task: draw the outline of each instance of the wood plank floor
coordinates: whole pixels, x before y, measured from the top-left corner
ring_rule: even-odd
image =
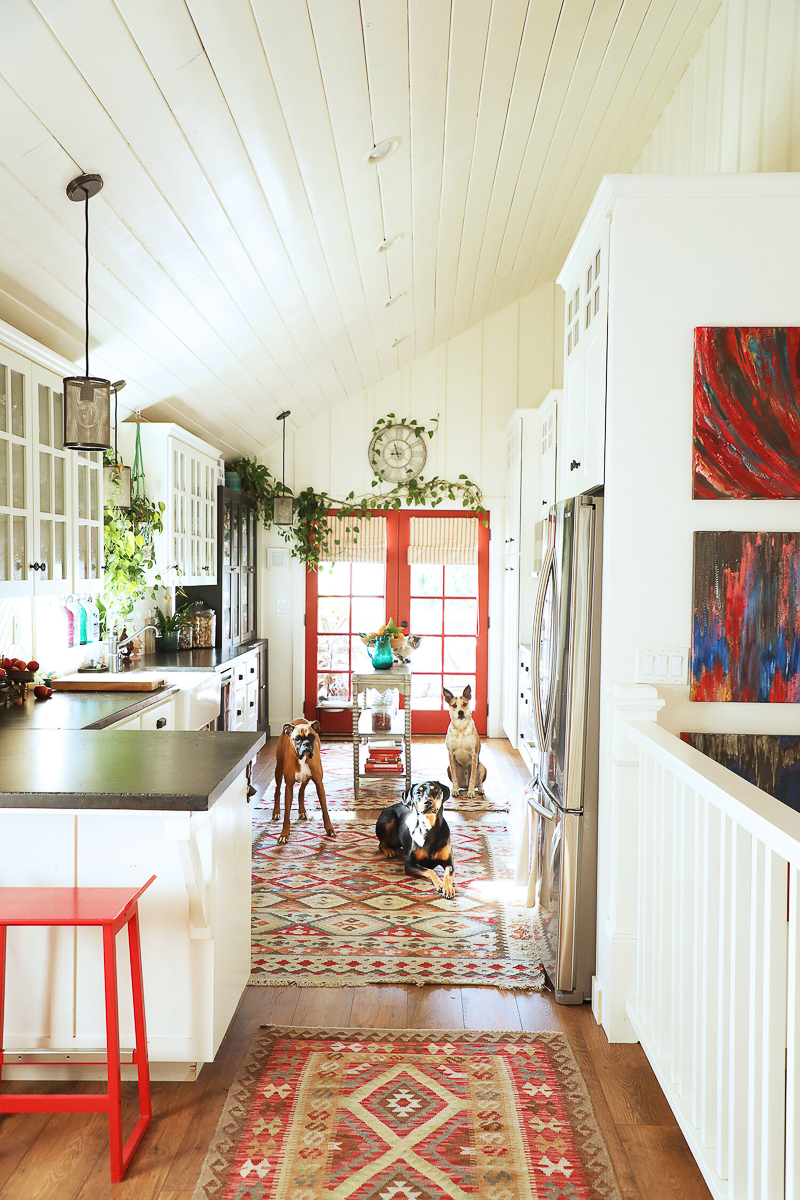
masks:
[[[376,986],[350,988],[248,987],[214,1063],[206,1065],[195,1083],[154,1083],[154,1119],[123,1182],[112,1186],[108,1177],[107,1123],[100,1114],[7,1115],[0,1117],[0,1200],[190,1200],[229,1089],[256,1029],[265,1023],[314,1027],[562,1030],[567,1036],[581,1069],[625,1200],[705,1200],[711,1196],[639,1045],[610,1045],[586,1004],[577,1009],[558,1006],[548,994],[502,992],[488,988]],[[527,777],[522,761],[503,740],[490,743],[508,791]],[[275,739],[262,752],[254,778],[262,795],[272,779]],[[135,1084],[123,1085],[128,1128],[135,1120]],[[98,1084],[53,1084],[52,1091],[92,1091]],[[43,1090],[39,1084],[6,1084],[13,1091]]]

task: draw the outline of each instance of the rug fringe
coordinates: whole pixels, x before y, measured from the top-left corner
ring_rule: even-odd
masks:
[[[386,976],[347,978],[325,976],[317,978],[267,978],[251,976],[247,986],[282,987],[306,987],[339,988],[373,986],[377,985],[390,986],[442,987],[446,988],[463,987],[491,988],[501,993],[529,992],[540,993],[546,990],[546,980],[529,984],[496,984],[484,981],[476,982],[457,980],[441,980],[422,977],[387,978]]]

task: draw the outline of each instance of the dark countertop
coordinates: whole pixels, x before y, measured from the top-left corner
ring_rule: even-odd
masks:
[[[267,639],[257,639],[243,647],[213,648],[157,652],[141,656],[130,669],[158,670],[214,671],[258,649],[266,643]]]
[[[145,732],[106,731],[100,739],[96,730],[14,729],[5,730],[0,741],[0,808],[22,809],[207,811],[266,742],[265,733]]]
[[[50,700],[35,700],[32,687],[28,689],[28,695],[22,704],[13,704],[9,707],[0,706],[0,735],[5,739],[12,730],[75,730],[82,729],[101,730],[178,693],[177,687],[167,685],[149,692],[136,691],[126,692],[54,692]]]

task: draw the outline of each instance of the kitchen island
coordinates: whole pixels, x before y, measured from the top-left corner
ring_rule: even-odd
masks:
[[[0,886],[137,886],[155,873],[156,881],[139,901],[148,1043],[153,1078],[188,1078],[215,1056],[250,974],[251,815],[247,768],[266,739],[263,733],[165,732],[30,728],[13,719],[0,722]],[[85,1078],[93,1069],[75,1063],[103,1061],[104,1031],[102,948],[97,929],[16,928],[9,931],[5,1035],[7,1076],[38,1077],[38,1063],[57,1052],[71,1064],[55,1069],[63,1077]],[[133,1046],[133,1020],[125,935],[117,938],[122,1045]]]

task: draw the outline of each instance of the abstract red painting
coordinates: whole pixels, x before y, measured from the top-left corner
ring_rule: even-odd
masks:
[[[745,498],[800,498],[800,328],[704,327],[695,329],[694,378],[693,497],[697,499]]]

